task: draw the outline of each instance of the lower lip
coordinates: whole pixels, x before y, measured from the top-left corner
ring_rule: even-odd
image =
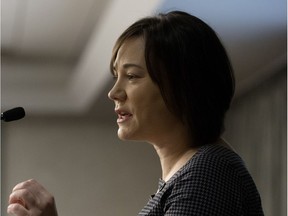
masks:
[[[123,116],[117,119],[117,123],[123,123],[129,121],[132,117],[132,115],[128,115],[130,116]]]

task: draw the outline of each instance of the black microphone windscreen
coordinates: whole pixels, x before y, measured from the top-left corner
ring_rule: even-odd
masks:
[[[1,120],[4,120],[6,122],[17,120],[23,118],[25,116],[25,112],[24,108],[20,107],[17,107],[6,111],[2,113],[1,114]]]

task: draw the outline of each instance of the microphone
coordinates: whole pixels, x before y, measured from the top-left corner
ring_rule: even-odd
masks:
[[[1,114],[1,120],[6,121],[4,122],[8,122],[21,119],[22,118],[25,116],[25,111],[23,107],[17,107],[6,111],[2,113]]]

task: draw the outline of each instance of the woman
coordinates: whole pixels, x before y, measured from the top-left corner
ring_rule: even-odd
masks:
[[[112,73],[115,79],[115,83],[108,96],[115,102],[115,111],[118,115],[118,135],[120,139],[145,141],[153,145],[160,159],[162,170],[162,174],[157,191],[138,215],[228,215],[263,215],[260,198],[255,185],[242,160],[221,138],[224,128],[224,116],[230,105],[234,92],[234,78],[231,66],[225,51],[214,31],[201,20],[184,12],[175,11],[168,13],[142,19],[133,24],[120,36],[115,45],[110,65]],[[7,212],[25,216],[27,212],[31,215],[57,215],[54,199],[41,185],[33,180],[16,185],[11,195]]]

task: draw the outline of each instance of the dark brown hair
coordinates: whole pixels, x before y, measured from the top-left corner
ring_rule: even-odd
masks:
[[[225,50],[215,32],[204,22],[198,18],[187,13],[179,11],[175,11],[165,14],[160,14],[156,16],[143,18],[139,20],[126,29],[118,39],[114,47],[110,66],[113,73],[113,64],[115,60],[119,49],[126,40],[137,37],[143,37],[145,41],[145,56],[148,72],[151,78],[159,87],[166,104],[170,111],[181,119],[190,129],[193,140],[193,146],[202,145],[215,142],[224,131],[224,121],[225,113],[229,108],[231,100],[234,94],[234,77],[232,68],[228,57]]]

